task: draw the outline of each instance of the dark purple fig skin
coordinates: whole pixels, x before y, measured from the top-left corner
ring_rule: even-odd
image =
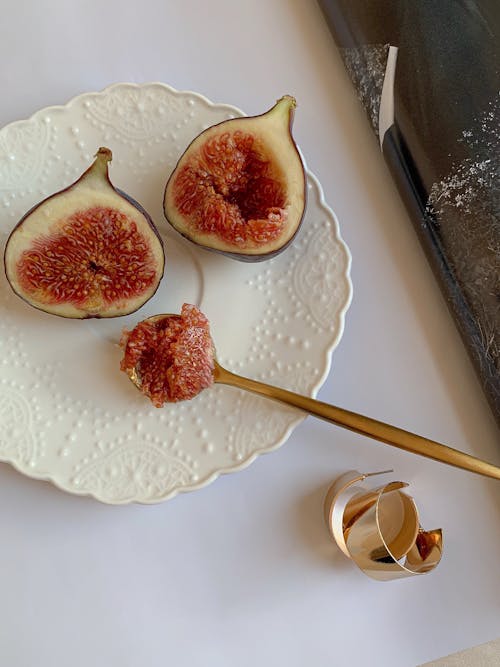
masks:
[[[137,312],[144,304],[139,305],[138,307],[126,313],[105,317],[98,314],[88,314],[80,318],[74,318],[57,313],[49,313],[41,307],[30,301],[26,297],[15,290],[9,278],[6,259],[6,255],[7,247],[11,238],[16,231],[33,212],[47,201],[53,197],[62,195],[75,187],[92,168],[92,163],[80,176],[79,178],[67,187],[48,196],[33,206],[23,216],[15,226],[10,233],[5,244],[3,256],[4,271],[6,279],[14,293],[29,306],[52,317],[55,316],[64,319],[79,319],[83,320],[92,319],[112,319],[116,317],[122,317]],[[108,171],[106,171],[105,176],[107,182],[117,195],[128,201],[133,206],[143,215],[151,229],[159,241],[163,250],[163,262],[160,276],[157,287],[148,299],[149,300],[155,295],[162,280],[165,272],[166,259],[164,249],[164,242],[158,230],[151,217],[143,207],[134,199],[131,196],[114,186],[109,177]],[[96,154],[103,150],[108,151],[109,149],[100,148]]]
[[[164,205],[164,212],[165,218],[175,232],[199,248],[222,255],[235,260],[248,263],[256,263],[269,260],[275,257],[284,251],[292,244],[298,233],[304,220],[307,206],[307,173],[302,158],[292,134],[293,115],[289,120],[288,130],[293,144],[293,148],[303,167],[304,185],[304,206],[302,215],[296,226],[296,230],[292,236],[285,244],[274,250],[266,253],[250,254],[240,253],[223,250],[211,247],[207,245],[199,243],[193,238],[186,235],[179,231],[170,221],[168,217]],[[166,194],[169,184],[173,178],[181,161],[191,148],[194,143],[203,132],[194,137],[189,144],[178,160],[168,179],[164,190],[163,201],[165,202]],[[243,116],[237,118],[224,120],[206,129],[211,129],[223,126],[229,126],[235,121],[240,121],[247,116]],[[248,118],[256,119],[261,118],[267,114],[269,110],[263,113]]]

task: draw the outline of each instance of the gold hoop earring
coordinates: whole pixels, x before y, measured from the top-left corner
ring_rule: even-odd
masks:
[[[417,508],[413,498],[402,491],[408,484],[398,480],[373,489],[368,488],[364,481],[374,476],[394,471],[390,470],[364,474],[352,470],[338,478],[329,488],[324,503],[325,520],[332,536],[341,550],[368,576],[379,581],[384,581],[424,574],[433,570],[441,560],[443,545],[441,529],[426,531],[421,528]]]

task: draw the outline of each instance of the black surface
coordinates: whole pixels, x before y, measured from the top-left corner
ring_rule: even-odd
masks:
[[[500,0],[319,0],[351,77],[376,132],[381,89],[389,45],[399,47],[394,89],[395,123],[384,137],[383,152],[431,265],[438,279],[464,341],[470,353],[495,416],[500,424]]]

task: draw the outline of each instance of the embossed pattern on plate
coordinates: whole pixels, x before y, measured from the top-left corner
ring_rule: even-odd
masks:
[[[0,251],[17,220],[37,201],[71,183],[87,167],[99,145],[109,145],[114,155],[111,171],[112,182],[138,200],[153,217],[165,241],[167,258],[165,277],[155,297],[135,314],[117,320],[80,322],[50,316],[29,307],[11,292],[2,270],[0,280],[0,458],[33,478],[48,479],[67,492],[91,495],[105,503],[160,502],[180,492],[200,488],[222,473],[239,470],[259,455],[281,445],[304,416],[297,411],[229,387],[214,386],[190,402],[154,409],[134,388],[119,368],[120,352],[117,346],[121,330],[154,313],[179,311],[184,300],[196,303],[209,317],[220,362],[232,370],[313,396],[329,372],[331,353],[342,335],[345,313],[351,300],[350,254],[340,235],[334,214],[325,203],[319,181],[308,171],[308,202],[305,220],[295,242],[281,255],[264,263],[244,264],[198,248],[176,235],[163,218],[162,201],[165,182],[188,143],[205,127],[243,113],[226,104],[214,104],[197,93],[177,91],[162,83],[143,84],[117,84],[101,92],[81,95],[62,107],[50,107],[0,130]]]

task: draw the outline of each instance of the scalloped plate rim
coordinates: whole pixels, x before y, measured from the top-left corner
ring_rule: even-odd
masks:
[[[260,456],[277,450],[286,442],[295,428],[306,419],[308,415],[299,415],[287,427],[281,437],[270,446],[255,450],[247,457],[233,465],[217,469],[207,476],[194,483],[171,489],[164,494],[159,494],[147,499],[125,498],[114,499],[97,493],[66,486],[58,480],[54,474],[47,472],[31,472],[22,467],[15,459],[0,459],[0,463],[7,464],[24,476],[34,480],[49,483],[61,491],[75,496],[92,498],[107,505],[153,505],[172,499],[181,494],[199,490],[209,485],[221,476],[244,470]],[[308,180],[316,189],[320,206],[325,210],[333,224],[333,235],[345,256],[345,269],[342,275],[345,282],[346,291],[343,307],[337,312],[338,324],[337,334],[324,351],[325,358],[324,369],[312,389],[311,396],[315,397],[331,371],[333,352],[339,344],[344,331],[346,314],[352,302],[353,294],[353,286],[351,276],[352,255],[348,246],[341,235],[338,217],[325,199],[323,188],[317,177],[310,171],[299,147]],[[91,96],[107,95],[117,89],[137,89],[155,87],[164,89],[173,95],[194,97],[207,106],[246,116],[240,108],[232,104],[213,102],[201,93],[187,89],[180,90],[160,81],[142,82],[117,82],[109,85],[98,91],[88,91],[74,96],[64,104],[47,106],[38,110],[26,118],[10,122],[0,128],[0,134],[9,128],[23,125],[36,120],[45,114],[63,111]]]

